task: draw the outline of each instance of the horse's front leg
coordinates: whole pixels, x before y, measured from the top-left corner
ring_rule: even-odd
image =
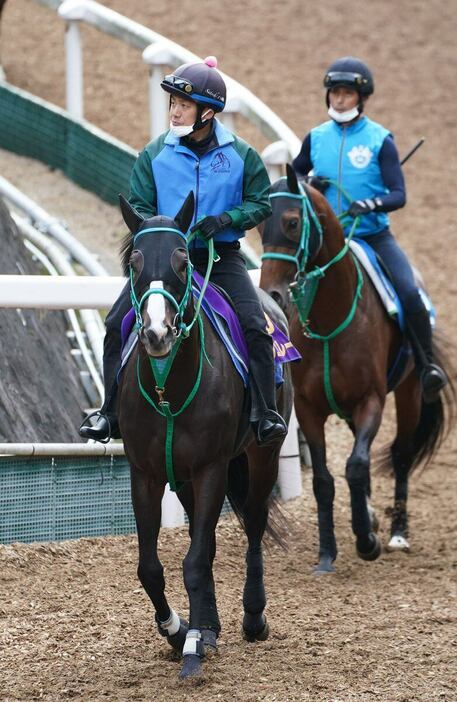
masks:
[[[215,586],[212,569],[216,551],[216,540],[214,534],[210,548],[211,577],[208,589],[205,595],[202,614],[202,639],[204,646],[205,657],[214,653],[217,651],[217,639],[219,635],[221,627],[217,607],[215,593]],[[189,535],[191,539],[193,534],[194,516],[195,509],[192,482],[187,482],[178,493],[178,497],[182,504],[188,517],[189,523]]]
[[[190,608],[189,627],[183,651],[184,659],[180,679],[199,676],[201,672],[201,663],[205,652],[202,630],[207,623],[205,619],[208,593],[214,590],[212,567],[215,550],[215,530],[226,492],[227,465],[213,463],[193,479],[194,511],[191,544],[188,552],[183,562],[184,580],[189,599]]]
[[[138,532],[139,553],[138,576],[156,611],[156,621],[160,634],[165,637],[171,646],[180,653],[183,648],[188,628],[187,622],[179,617],[177,613],[169,606],[165,594],[165,583],[162,565],[157,554],[157,543],[161,520],[161,503],[165,486],[154,483],[148,475],[131,465],[131,489],[133,506]]]
[[[381,542],[374,530],[374,521],[370,509],[368,500],[370,493],[370,451],[372,443],[381,423],[382,411],[382,405],[377,397],[372,396],[362,405],[357,406],[353,413],[351,422],[355,437],[353,449],[346,465],[346,476],[350,490],[353,534],[355,534],[357,554],[364,560],[375,560],[381,554]]]
[[[310,406],[300,398],[296,396],[295,401],[296,412],[298,421],[308,443],[311,457],[313,476],[313,491],[317,503],[319,538],[319,561],[313,572],[317,574],[323,574],[335,572],[333,563],[337,556],[337,548],[334,529],[333,506],[335,494],[334,479],[328,469],[326,461],[326,452],[324,428],[325,418],[317,413],[316,409]]]

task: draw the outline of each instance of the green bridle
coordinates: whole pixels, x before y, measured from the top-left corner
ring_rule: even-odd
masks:
[[[130,266],[130,288],[132,305],[135,311],[136,319],[135,329],[139,329],[142,324],[141,310],[146,300],[153,294],[160,294],[172,304],[176,311],[173,329],[175,339],[170,352],[166,360],[149,357],[150,366],[155,382],[155,391],[159,397],[156,404],[141,382],[140,371],[140,359],[137,355],[136,377],[139,389],[142,395],[158,414],[166,418],[167,423],[165,452],[166,456],[166,472],[169,484],[171,490],[177,492],[183,485],[175,481],[172,453],[174,425],[174,419],[182,413],[191,403],[198,391],[201,381],[204,356],[209,363],[205,348],[204,328],[200,313],[203,297],[208,284],[213,264],[220,259],[214,249],[214,243],[211,239],[207,244],[209,249],[208,266],[198,300],[195,306],[194,315],[190,323],[186,324],[183,319],[185,311],[189,303],[192,292],[192,275],[193,267],[189,258],[186,273],[186,288],[182,298],[179,303],[172,294],[162,288],[149,288],[138,301],[134,288],[133,273]],[[165,384],[183,339],[188,337],[192,328],[198,322],[200,347],[198,368],[195,382],[187,398],[176,412],[171,411],[169,402],[164,400]],[[198,235],[198,230],[188,238],[178,229],[168,227],[144,228],[133,238],[134,245],[141,235],[166,231],[178,234],[183,238],[187,249],[191,240]]]
[[[309,315],[318,289],[319,283],[325,276],[328,269],[343,258],[349,250],[349,244],[356,230],[359,218],[355,218],[343,248],[329,261],[321,267],[316,266],[310,271],[306,271],[309,255],[310,223],[311,218],[321,238],[323,237],[323,230],[311,204],[308,196],[302,185],[298,181],[299,193],[277,192],[270,194],[270,198],[285,197],[301,200],[302,229],[299,243],[295,255],[290,255],[277,252],[266,252],[261,256],[261,260],[281,260],[290,262],[295,264],[297,268],[295,279],[289,286],[290,299],[295,304],[304,335],[308,338],[323,341],[324,365],[324,388],[328,402],[334,413],[347,420],[349,419],[337,405],[331,385],[330,370],[330,355],[329,342],[349,326],[354,317],[363,286],[363,275],[357,259],[353,256],[357,272],[357,284],[352,304],[348,315],[338,327],[327,335],[321,335],[311,330],[309,326]],[[343,213],[339,218],[344,218],[348,213]]]

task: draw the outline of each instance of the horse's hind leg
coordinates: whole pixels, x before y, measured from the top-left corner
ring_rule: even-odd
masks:
[[[314,572],[318,574],[331,573],[335,571],[333,563],[337,556],[337,548],[334,530],[333,505],[335,494],[334,480],[327,467],[324,428],[325,419],[317,415],[315,410],[296,396],[295,405],[298,421],[307,439],[311,456],[313,475],[313,491],[317,503],[319,538],[319,561]]]
[[[172,647],[181,652],[184,645],[188,626],[186,621],[182,619],[170,608],[165,595],[165,583],[162,565],[157,554],[157,543],[161,520],[161,502],[165,486],[159,486],[155,484],[142,472],[131,466],[131,483],[132,499],[138,533],[139,553],[138,576],[156,611],[156,621],[161,635],[166,637]]]
[[[356,538],[356,547],[358,555],[365,560],[375,560],[381,554],[381,541],[374,531],[374,525],[369,511],[368,500],[370,489],[370,450],[372,442],[379,428],[382,414],[382,406],[377,397],[371,397],[365,404],[356,408],[352,416],[352,423],[354,428],[355,438],[353,450],[346,464],[346,477],[350,488],[352,519],[352,528]]]
[[[249,481],[247,493],[244,503],[239,505],[241,515],[248,541],[248,548],[246,554],[246,578],[243,593],[243,604],[244,614],[242,627],[243,637],[250,642],[266,640],[269,634],[269,629],[264,612],[266,604],[266,596],[264,584],[262,541],[268,520],[270,495],[277,479],[280,447],[260,447],[252,443],[248,450],[249,474]],[[247,469],[246,455],[244,454],[236,459],[244,462]]]
[[[419,382],[415,374],[411,373],[395,392],[395,396],[397,416],[397,435],[391,447],[391,457],[395,480],[394,508],[392,513],[391,532],[391,538],[386,548],[390,551],[409,551],[407,503],[408,491],[408,478],[414,455],[414,434],[420,418],[421,399]]]
[[[202,609],[202,625],[201,634],[206,656],[216,652],[217,648],[217,639],[219,635],[221,627],[217,608],[215,592],[215,584],[212,569],[216,551],[216,540],[214,534],[210,546],[210,554],[211,576],[207,591],[205,594]],[[179,492],[178,496],[186,512],[189,522],[189,533],[191,540],[193,535],[194,513],[194,501],[192,483],[188,482],[182,488]]]

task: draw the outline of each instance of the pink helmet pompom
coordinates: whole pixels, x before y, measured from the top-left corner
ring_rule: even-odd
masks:
[[[217,68],[217,63],[218,65],[217,58],[214,56],[209,56],[204,59],[204,63],[208,66],[212,68]]]

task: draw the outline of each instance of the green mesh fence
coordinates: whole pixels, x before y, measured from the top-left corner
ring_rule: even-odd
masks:
[[[3,83],[0,87],[0,147],[36,159],[61,170],[72,180],[79,185],[94,192],[101,198],[110,203],[117,204],[119,191],[128,196],[130,174],[137,154],[133,149],[98,129],[87,123],[73,120],[68,113],[9,84]]]
[[[53,541],[91,537],[135,533],[136,527],[131,503],[129,466],[126,457],[97,457],[0,457],[0,543],[7,544],[18,542]],[[230,512],[231,508],[226,498],[222,510],[222,514]]]
[[[0,543],[25,542],[71,539],[88,536],[116,535],[135,532],[135,523],[131,504],[129,467],[125,457],[75,457],[17,458],[5,457],[0,459]]]

